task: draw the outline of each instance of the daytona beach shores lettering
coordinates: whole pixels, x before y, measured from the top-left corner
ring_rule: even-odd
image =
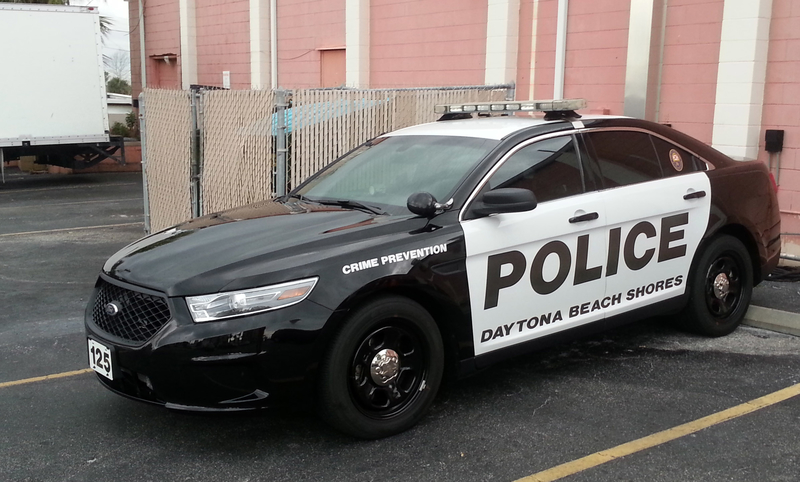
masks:
[[[599,311],[610,307],[664,290],[681,286],[683,282],[683,275],[678,275],[666,279],[635,288],[631,288],[625,293],[618,293],[614,295],[572,306],[567,310],[569,319]],[[498,326],[494,329],[488,329],[481,332],[481,343],[528,331],[564,320],[561,309],[554,312],[547,313]]]
[[[439,254],[447,251],[447,243],[432,246],[385,255],[378,258],[373,258],[342,266],[342,273],[348,274],[367,269],[400,262],[423,258],[433,254]]]

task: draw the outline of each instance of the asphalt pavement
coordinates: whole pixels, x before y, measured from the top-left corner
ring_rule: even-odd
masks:
[[[767,280],[755,287],[751,303],[758,306],[784,311],[791,313],[800,314],[800,269],[796,268],[791,271],[798,273],[796,278],[790,278],[794,281],[773,281]]]
[[[663,320],[647,320],[607,333],[510,360],[443,388],[429,415],[411,431],[387,439],[365,442],[342,436],[305,412],[268,411],[236,414],[185,414],[125,399],[102,388],[93,373],[73,372],[88,368],[83,323],[85,303],[104,260],[120,248],[143,235],[141,173],[69,175],[28,175],[9,169],[6,184],[0,184],[0,458],[0,481],[167,480],[222,481],[331,481],[370,480],[513,481],[565,464],[563,481],[796,481],[800,472],[800,396],[752,402],[800,385],[800,337],[744,326],[728,337],[711,339],[678,332]],[[783,312],[798,306],[800,284],[769,282],[757,288],[753,299]],[[631,441],[639,441],[625,457],[608,456],[608,450]],[[714,420],[689,431],[675,428],[700,420]],[[751,411],[729,416],[739,406]],[[586,458],[599,464],[574,463]]]

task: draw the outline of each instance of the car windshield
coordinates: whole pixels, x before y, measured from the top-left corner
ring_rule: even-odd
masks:
[[[337,161],[314,179],[299,187],[293,194],[310,200],[343,201],[358,202],[396,214],[407,213],[406,202],[410,195],[417,192],[430,192],[438,201],[446,202],[461,182],[499,142],[494,140],[466,137],[442,136],[398,136],[378,138],[358,148]]]

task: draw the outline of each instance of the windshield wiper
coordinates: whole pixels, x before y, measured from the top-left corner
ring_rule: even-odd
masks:
[[[356,209],[379,215],[385,214],[385,211],[375,206],[370,206],[354,200],[336,199],[324,199],[310,198],[300,195],[296,195],[294,196],[303,201],[311,202],[326,205],[336,205],[347,208]]]

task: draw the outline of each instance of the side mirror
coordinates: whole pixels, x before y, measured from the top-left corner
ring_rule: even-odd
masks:
[[[440,204],[437,201],[433,195],[427,192],[417,192],[409,196],[407,200],[407,208],[413,213],[428,218],[432,218],[438,211],[444,207]]]
[[[516,188],[499,188],[486,192],[477,198],[471,209],[471,213],[476,217],[484,217],[492,214],[501,213],[523,212],[532,210],[538,205],[535,196],[532,191],[526,189]]]

